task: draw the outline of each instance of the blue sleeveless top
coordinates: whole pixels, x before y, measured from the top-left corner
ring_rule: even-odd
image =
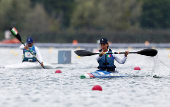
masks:
[[[23,61],[35,62],[36,61],[36,58],[34,56],[36,56],[36,51],[35,51],[35,47],[33,46],[32,47],[29,47],[29,49],[31,51],[31,53],[27,49],[23,49]],[[33,55],[31,53],[33,53]],[[34,55],[34,56],[33,56]]]
[[[98,60],[99,66],[98,68],[101,70],[104,70],[110,68],[108,69],[112,69],[115,70],[114,59],[113,55],[111,54],[107,54],[107,53],[101,57],[102,58]],[[109,49],[108,53],[112,53],[112,51],[113,50]],[[100,53],[102,50],[99,50]]]

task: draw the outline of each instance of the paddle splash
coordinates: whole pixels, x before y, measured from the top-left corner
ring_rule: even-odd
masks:
[[[158,78],[170,76],[170,68],[164,63],[160,60],[159,61],[158,56],[157,56],[153,58],[154,62],[154,67],[152,71],[152,73],[151,73],[154,78]]]

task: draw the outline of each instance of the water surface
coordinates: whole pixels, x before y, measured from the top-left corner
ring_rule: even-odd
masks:
[[[44,62],[52,64],[57,68],[53,69],[8,69],[2,68],[6,65],[17,63],[21,63],[22,51],[17,48],[0,48],[0,57],[1,61],[0,66],[0,107],[90,107],[154,107],[161,107],[159,106],[169,107],[170,93],[170,86],[169,69],[167,65],[170,65],[170,57],[168,57],[170,50],[164,49],[158,49],[159,52],[157,57],[153,58],[145,56],[134,54],[129,55],[126,63],[122,65],[115,62],[118,71],[129,74],[129,77],[122,78],[100,79],[97,78],[93,79],[80,79],[79,76],[85,73],[94,72],[98,65],[96,61],[94,56],[77,58],[77,56],[73,53],[74,49],[71,49],[72,53],[72,64],[57,64],[58,60],[58,49],[54,48],[52,49],[42,48],[40,49]],[[92,87],[95,85],[101,85],[104,91],[92,91]],[[139,66],[141,69],[141,71],[134,71],[134,66]],[[60,74],[55,74],[55,70],[59,69],[63,72]],[[124,51],[129,49],[113,49],[116,51]],[[154,73],[162,78],[153,78]],[[131,51],[137,51],[142,49],[132,49]]]

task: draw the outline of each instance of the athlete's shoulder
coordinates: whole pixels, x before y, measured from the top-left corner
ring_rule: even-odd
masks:
[[[34,46],[35,50],[39,50],[40,49],[36,46]]]

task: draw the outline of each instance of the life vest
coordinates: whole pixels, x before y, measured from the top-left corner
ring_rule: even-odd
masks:
[[[35,51],[35,47],[33,46],[32,47],[29,47],[29,50],[26,49],[23,49],[23,61],[29,61],[29,62],[34,62],[37,61],[36,58],[34,56],[36,56],[36,51]],[[30,52],[29,52],[30,49]],[[32,52],[30,53],[30,52]],[[34,54],[32,55],[32,54]],[[32,54],[31,54],[32,53]],[[34,55],[34,56],[33,55]]]
[[[116,67],[114,64],[114,58],[112,54],[105,54],[100,58],[102,59],[98,60],[99,66],[97,67],[101,70],[109,70],[114,71]],[[112,53],[112,51],[113,50],[109,49],[108,53]],[[103,51],[101,50],[103,49],[99,50],[99,52]]]

